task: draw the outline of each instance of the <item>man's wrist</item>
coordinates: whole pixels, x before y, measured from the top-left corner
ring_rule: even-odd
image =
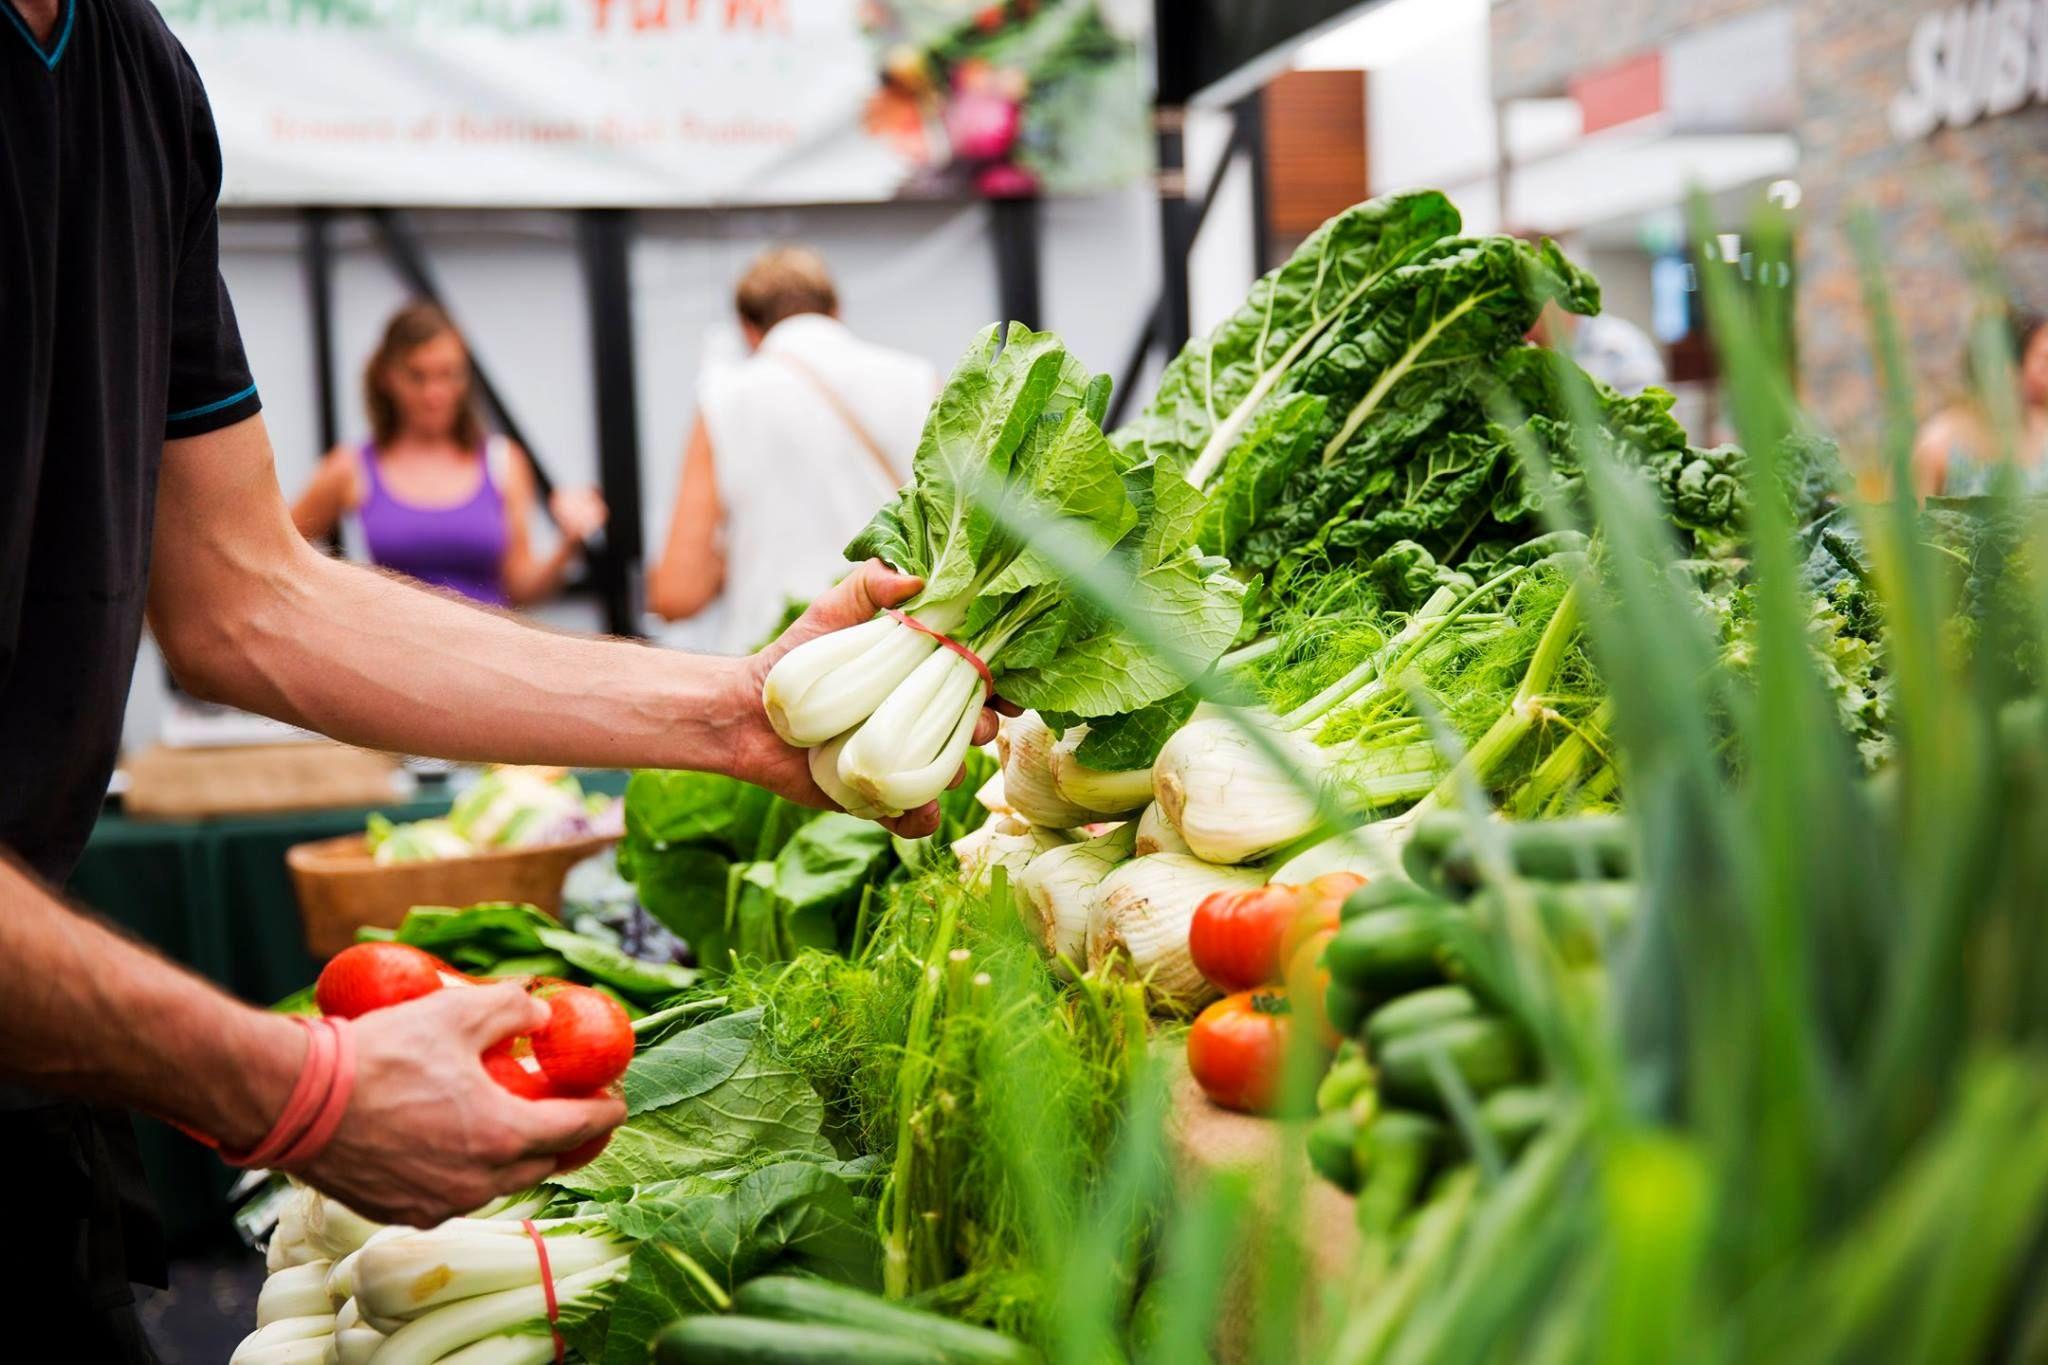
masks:
[[[233,1023],[226,1055],[230,1062],[219,1074],[211,1114],[198,1116],[225,1150],[245,1151],[257,1145],[270,1131],[284,1109],[304,1065],[308,1049],[306,1031],[287,1016],[253,1009],[241,1009]]]
[[[660,704],[666,719],[661,766],[744,778],[747,733],[761,708],[758,682],[747,658],[673,653],[665,655],[675,663],[666,680]]]

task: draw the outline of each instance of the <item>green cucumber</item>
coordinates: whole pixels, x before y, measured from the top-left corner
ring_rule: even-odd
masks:
[[[1353,1148],[1361,1136],[1361,1127],[1356,1113],[1349,1107],[1324,1114],[1311,1127],[1305,1140],[1309,1162],[1316,1172],[1347,1193],[1357,1193],[1360,1173]]]
[[[741,1285],[733,1296],[734,1312],[761,1318],[842,1326],[875,1332],[890,1337],[923,1342],[942,1350],[949,1360],[997,1365],[1018,1365],[1037,1360],[1036,1352],[1011,1338],[931,1312],[893,1302],[857,1289],[809,1277],[774,1275],[755,1278]]]
[[[1442,907],[1446,904],[1441,897],[1408,880],[1398,877],[1388,877],[1368,882],[1351,893],[1340,909],[1340,920],[1347,921],[1381,910],[1395,908]]]
[[[950,1357],[936,1344],[837,1325],[785,1322],[758,1317],[687,1316],[665,1327],[656,1338],[651,1352],[656,1365],[826,1365],[830,1362],[852,1362],[856,1365],[942,1365]]]
[[[1529,883],[1523,888],[1534,905],[1537,917],[1561,956],[1570,964],[1583,965],[1600,961],[1607,941],[1634,923],[1641,887],[1631,880],[1564,884]],[[1499,895],[1488,891],[1474,902],[1474,913],[1484,924],[1497,925],[1504,921]]]
[[[1329,1112],[1348,1107],[1361,1095],[1371,1091],[1375,1074],[1358,1041],[1346,1039],[1339,1046],[1316,1089],[1316,1107],[1319,1112]]]
[[[1481,1013],[1481,1007],[1471,992],[1459,985],[1446,985],[1421,990],[1396,998],[1372,1013],[1365,1024],[1365,1042],[1375,1054],[1395,1038],[1450,1020],[1474,1017]]]
[[[1504,844],[1508,866],[1520,877],[1534,881],[1571,882],[1619,879],[1633,875],[1634,849],[1627,821],[1620,816],[1587,816],[1564,820],[1490,823],[1488,835]],[[1403,869],[1420,885],[1460,900],[1469,895],[1483,882],[1470,823],[1453,812],[1433,812],[1420,819],[1403,851]]]
[[[1348,1037],[1356,1036],[1372,1009],[1375,998],[1340,980],[1333,974],[1325,992],[1325,1012],[1332,1026],[1341,1035]]]
[[[1403,1110],[1389,1110],[1379,1113],[1361,1136],[1354,1153],[1360,1177],[1356,1215],[1360,1229],[1368,1238],[1387,1238],[1413,1207],[1448,1137],[1446,1126],[1431,1117]]]
[[[1512,1157],[1549,1123],[1557,1110],[1557,1098],[1554,1092],[1542,1087],[1516,1085],[1498,1090],[1484,1098],[1479,1105],[1480,1122],[1502,1150],[1502,1155]]]
[[[1444,974],[1438,959],[1439,928],[1451,910],[1410,906],[1380,909],[1343,923],[1325,950],[1325,963],[1335,980],[1341,980],[1355,990],[1388,997],[1442,982]]]
[[[1446,1021],[1398,1036],[1374,1053],[1382,1092],[1390,1102],[1440,1109],[1444,1103],[1430,1059],[1440,1053],[1476,1098],[1529,1078],[1532,1060],[1520,1034],[1508,1021],[1496,1016],[1478,1016]]]

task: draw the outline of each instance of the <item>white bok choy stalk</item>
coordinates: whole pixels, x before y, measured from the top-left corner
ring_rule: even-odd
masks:
[[[495,1336],[475,1342],[441,1358],[440,1365],[542,1365],[555,1359],[553,1340],[548,1336],[528,1334],[512,1336]]]
[[[1419,718],[1406,716],[1365,729],[1327,746],[1316,742],[1318,724],[1336,709],[1400,689],[1406,673],[1452,630],[1494,629],[1503,618],[1473,609],[1525,569],[1517,566],[1462,597],[1447,588],[1439,589],[1397,633],[1330,687],[1282,716],[1251,710],[1199,714],[1166,742],[1153,768],[1154,788],[1162,814],[1199,858],[1221,863],[1246,863],[1314,834],[1327,814],[1352,814],[1411,802],[1427,794],[1442,777],[1442,763]]]
[[[535,1264],[532,1281],[519,1286],[457,1300],[410,1319],[388,1336],[374,1357],[375,1365],[431,1365],[474,1343],[501,1336],[523,1334],[546,1336],[546,1295]],[[629,1257],[622,1253],[614,1259],[578,1273],[555,1276],[555,1295],[559,1310],[564,1311],[609,1294],[628,1268]]]
[[[260,1327],[243,1339],[229,1358],[229,1365],[299,1365],[322,1360],[333,1335],[336,1318],[332,1311],[317,1314],[281,1319]]]
[[[336,1315],[334,1337],[334,1365],[371,1365],[375,1353],[386,1338],[385,1334],[364,1322],[355,1301],[351,1298],[342,1305]]]
[[[257,1326],[261,1328],[285,1319],[331,1315],[335,1310],[326,1289],[332,1263],[323,1260],[306,1262],[286,1268],[268,1276],[260,1290],[257,1302]]]
[[[1059,738],[1034,710],[1004,720],[996,740],[1004,794],[1011,810],[1033,824],[1055,828],[1072,828],[1097,819],[1096,811],[1065,798],[1055,786],[1051,756]]]
[[[530,1239],[519,1227],[472,1220],[453,1220],[434,1229],[367,1246],[358,1259],[354,1297],[365,1320],[375,1325],[412,1320],[454,1302],[540,1282],[539,1257]],[[550,1267],[558,1281],[628,1255],[632,1244],[587,1221],[558,1220],[535,1224],[546,1238]]]
[[[1127,815],[1138,811],[1153,799],[1153,785],[1150,767],[1117,771],[1092,768],[1081,761],[1077,753],[1089,734],[1089,726],[1083,724],[1070,727],[1051,748],[1050,765],[1052,784],[1062,798],[1092,813],[1093,818]]]
[[[901,815],[939,797],[959,770],[972,741],[987,693],[980,672],[970,661],[951,649],[941,649],[927,657],[850,735],[840,753],[836,769],[840,782],[855,792],[862,804],[887,816]]]
[[[1193,1009],[1217,994],[1195,967],[1188,946],[1190,924],[1201,901],[1213,892],[1258,887],[1266,881],[1263,869],[1212,865],[1187,855],[1157,854],[1130,861],[1111,872],[1098,886],[1088,937],[1088,958],[1091,971],[1115,962],[1145,984],[1148,998],[1156,1005],[1174,1009]]]
[[[1086,964],[1088,930],[1098,886],[1116,867],[1131,858],[1137,835],[1135,823],[1126,823],[1098,837],[1043,852],[1032,859],[1014,878],[1021,905],[1033,914],[1026,924],[1040,939],[1060,976],[1070,979]]]
[[[1191,850],[1176,828],[1166,818],[1156,801],[1146,807],[1136,822],[1135,855],[1141,857],[1159,853],[1192,854]]]

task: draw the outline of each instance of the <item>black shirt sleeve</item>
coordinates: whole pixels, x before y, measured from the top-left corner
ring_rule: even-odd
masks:
[[[224,428],[256,414],[262,407],[244,352],[229,294],[219,269],[219,229],[217,202],[222,180],[221,154],[210,107],[196,71],[185,59],[190,115],[184,234],[172,293],[171,350],[165,424],[165,438],[193,437]]]

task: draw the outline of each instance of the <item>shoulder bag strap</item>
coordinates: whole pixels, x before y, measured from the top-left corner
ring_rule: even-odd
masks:
[[[789,352],[778,350],[767,353],[785,364],[808,384],[834,413],[883,474],[892,487],[900,486],[904,479],[879,444],[871,436],[852,411],[811,366]]]

